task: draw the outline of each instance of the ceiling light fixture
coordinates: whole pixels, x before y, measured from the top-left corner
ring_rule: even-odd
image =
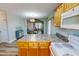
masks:
[[[38,18],[42,16],[38,13],[31,12],[27,12],[26,14],[25,12],[25,16],[31,18]]]
[[[35,19],[30,19],[30,22],[35,22]]]

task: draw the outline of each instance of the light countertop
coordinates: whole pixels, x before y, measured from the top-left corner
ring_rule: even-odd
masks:
[[[52,41],[51,37],[49,35],[45,34],[30,34],[29,36],[28,34],[26,38],[22,38],[17,41],[39,41],[37,42],[42,41],[46,41],[44,42],[48,41],[46,42]]]
[[[52,42],[51,45],[52,50],[54,54],[54,55],[59,56],[79,56],[79,49],[78,45],[79,45],[78,43],[79,41],[78,40],[79,38],[75,38],[73,37],[69,39],[68,38],[69,42],[63,42],[60,40],[54,39],[56,40]],[[54,35],[53,36],[56,38]],[[76,42],[77,40],[78,42]],[[75,39],[75,40],[74,41],[74,39]]]

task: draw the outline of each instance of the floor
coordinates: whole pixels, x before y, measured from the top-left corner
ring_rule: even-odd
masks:
[[[16,56],[18,52],[18,50],[16,42],[12,42],[14,43],[0,43],[0,56]]]

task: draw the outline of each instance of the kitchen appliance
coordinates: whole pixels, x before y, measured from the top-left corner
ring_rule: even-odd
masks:
[[[75,29],[79,30],[79,6],[77,6],[73,8],[63,13],[62,12],[61,19],[61,28],[71,29]]]

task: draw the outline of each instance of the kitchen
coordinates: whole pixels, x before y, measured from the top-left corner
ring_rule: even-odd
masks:
[[[23,56],[78,56],[79,54],[78,42],[79,40],[79,29],[78,31],[79,27],[78,25],[79,21],[78,18],[79,12],[78,14],[79,10],[79,3],[44,3],[38,4],[32,3],[26,4],[28,3],[17,4],[19,3],[12,4],[2,3],[4,4],[0,4],[0,10],[1,8],[0,17],[1,19],[0,24],[0,29],[1,27],[0,33],[3,33],[1,34],[0,35],[3,38],[0,38],[1,45],[0,48],[2,54],[4,50],[7,50],[2,48],[2,47],[7,46],[8,46],[7,51],[11,48],[12,50],[16,50],[17,51],[13,54],[10,54],[14,52],[10,52],[10,53],[5,51],[2,55],[6,56],[4,55]],[[13,44],[15,45],[16,49],[12,49],[10,45]],[[36,10],[36,15],[35,13]],[[41,23],[42,25],[39,24]],[[35,24],[36,22],[36,26]]]

